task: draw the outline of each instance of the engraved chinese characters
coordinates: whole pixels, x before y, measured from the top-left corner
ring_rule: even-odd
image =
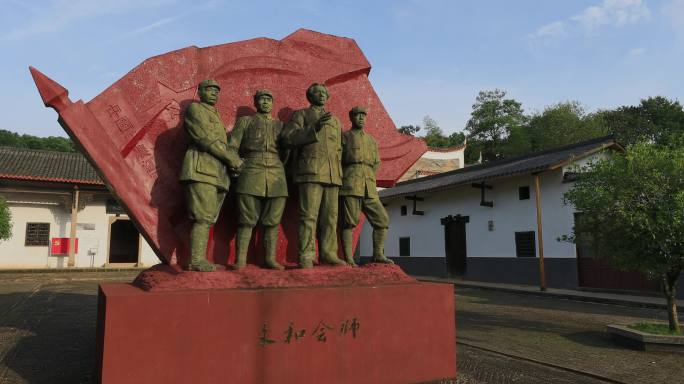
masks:
[[[263,323],[258,340],[258,343],[262,348],[272,344],[292,344],[300,342],[306,342],[306,339],[312,339],[318,342],[324,343],[328,341],[328,338],[335,338],[350,337],[355,340],[359,334],[361,326],[360,322],[355,316],[335,323],[331,323],[321,320],[316,324],[310,327],[302,327],[292,322],[281,332],[273,332],[267,323]]]

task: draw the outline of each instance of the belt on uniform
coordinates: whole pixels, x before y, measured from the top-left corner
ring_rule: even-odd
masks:
[[[280,157],[278,153],[268,152],[251,152],[244,155],[245,160],[246,159],[280,159]]]

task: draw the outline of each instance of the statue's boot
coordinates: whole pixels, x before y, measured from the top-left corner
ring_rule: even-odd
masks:
[[[346,262],[335,255],[331,255],[333,256],[321,256],[318,260],[322,263],[329,264],[335,266],[344,266],[348,265],[347,262]]]
[[[252,235],[252,227],[240,225],[237,230],[236,239],[236,262],[233,267],[236,269],[240,269],[246,267],[246,262],[248,250]]]
[[[300,257],[300,260],[299,265],[301,269],[308,269],[313,268],[314,264],[313,265],[313,261],[308,258],[306,258]]]
[[[283,270],[285,269],[283,265],[279,264],[276,260],[276,250],[278,238],[278,226],[268,226],[264,228],[264,236],[263,240],[265,251],[265,263],[266,267],[270,269]]]
[[[189,266],[189,270],[193,271],[208,272],[215,271],[216,266],[206,260],[206,254],[207,244],[209,236],[210,224],[200,223],[194,223],[191,230],[190,242],[191,254],[191,258]]]
[[[346,262],[353,267],[357,266],[354,259],[353,254],[353,228],[346,228],[342,230],[342,241],[343,251],[345,258]]]
[[[386,257],[384,253],[384,246],[387,235],[387,228],[375,228],[373,231],[373,258],[374,262],[378,263],[395,264],[392,260]]]

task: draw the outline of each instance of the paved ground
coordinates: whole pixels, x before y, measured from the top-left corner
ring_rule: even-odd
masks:
[[[469,288],[458,288],[457,293],[457,340],[459,344],[459,373],[483,383],[596,383],[607,382],[630,383],[683,383],[684,367],[684,354],[653,353],[626,349],[613,343],[605,332],[605,325],[611,323],[626,324],[642,320],[666,320],[666,313],[662,310],[593,303]],[[484,352],[485,359],[478,357],[478,352]],[[516,358],[528,359],[524,363]]]
[[[462,288],[457,295],[458,380],[450,383],[469,384],[500,383],[576,383],[580,384],[615,383],[681,383],[684,355],[650,353],[628,350],[613,344],[603,331],[606,323],[624,323],[642,319],[663,319],[665,314],[658,310],[582,302],[468,288]],[[130,281],[138,272],[116,272],[100,273],[75,273],[0,274],[0,383],[93,383],[97,283],[101,281]]]

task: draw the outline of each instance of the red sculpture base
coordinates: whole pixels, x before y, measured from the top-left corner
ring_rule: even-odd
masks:
[[[456,377],[456,359],[453,285],[407,282],[403,284],[354,287],[190,290],[166,292],[147,292],[128,284],[101,284],[98,301],[98,358],[101,383],[165,383],[328,383],[416,383]]]

